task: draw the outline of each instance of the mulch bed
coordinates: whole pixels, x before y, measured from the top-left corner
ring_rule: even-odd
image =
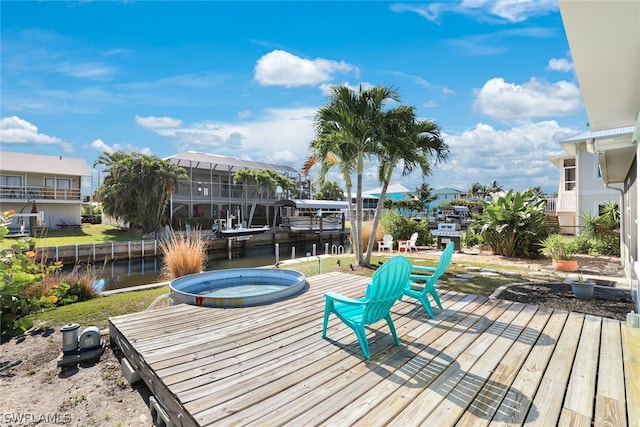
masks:
[[[595,287],[593,297],[589,299],[577,299],[572,292],[571,285],[564,283],[526,283],[509,285],[497,295],[497,298],[529,304],[535,304],[551,308],[577,312],[626,321],[626,315],[634,309],[633,301],[629,290],[600,287]]]

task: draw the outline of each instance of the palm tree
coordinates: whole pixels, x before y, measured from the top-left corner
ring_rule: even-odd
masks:
[[[378,180],[382,185],[382,189],[374,217],[372,228],[363,264],[368,266],[375,241],[375,234],[380,218],[387,190],[397,164],[402,163],[402,175],[406,176],[419,167],[423,176],[430,174],[433,165],[443,162],[448,156],[448,147],[440,137],[439,128],[433,121],[417,121],[414,107],[400,106],[385,113],[380,127],[376,136],[376,145],[372,154],[379,159],[378,174]],[[407,205],[415,206],[415,203]]]
[[[470,198],[478,198],[482,196],[485,191],[486,187],[479,183],[480,182],[476,182],[471,185],[467,191],[468,195],[469,194]]]
[[[107,175],[98,191],[103,204],[103,212],[119,220],[138,226],[145,232],[156,231],[162,224],[173,189],[180,181],[189,179],[184,169],[174,164],[154,156],[150,156],[139,153],[126,153],[120,151],[111,153],[103,153],[93,165],[102,164],[106,166],[105,171]]]
[[[496,180],[494,180],[489,187],[489,191],[492,193],[499,193],[504,191],[504,190],[503,186],[499,184]]]
[[[362,265],[362,186],[365,158],[374,152],[375,138],[383,116],[383,108],[387,100],[399,101],[397,90],[380,85],[363,91],[361,86],[357,92],[345,86],[333,86],[331,90],[330,101],[326,106],[320,108],[316,114],[314,122],[316,137],[311,144],[311,155],[306,165],[320,161],[322,166],[321,173],[324,177],[331,166],[338,165],[344,177],[348,195],[350,217],[355,217],[355,227],[351,226],[352,241],[357,263]],[[356,204],[354,211],[351,205],[352,182],[351,174],[356,173]]]
[[[429,183],[423,182],[420,186],[416,188],[414,192],[415,198],[421,202],[422,206],[422,211],[426,205],[437,199],[437,197],[434,193],[434,189],[430,187]]]

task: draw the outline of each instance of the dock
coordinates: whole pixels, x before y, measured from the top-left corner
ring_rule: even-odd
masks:
[[[354,298],[362,296],[369,278],[338,272],[308,277],[308,287],[298,295],[266,305],[229,309],[216,309],[181,304],[154,310],[109,318],[110,337],[152,392],[175,426],[252,425],[408,426],[501,425],[585,425],[640,426],[640,330],[616,320],[454,292],[440,293],[444,309],[435,309],[436,317],[429,318],[419,302],[406,298],[393,305],[392,314],[401,345],[396,347],[384,321],[368,329],[371,360],[364,359],[354,332],[332,315],[325,340],[321,336],[325,291],[333,290]]]

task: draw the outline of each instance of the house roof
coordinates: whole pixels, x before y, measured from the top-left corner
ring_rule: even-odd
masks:
[[[587,114],[590,129],[597,132],[637,125],[640,121],[640,31],[640,1],[590,2],[567,0],[558,0],[564,26]],[[587,149],[597,155],[602,178],[605,183],[619,183],[624,181],[636,155],[636,144],[638,133],[637,129],[632,135],[611,135],[596,139],[587,145]]]
[[[590,128],[595,131],[634,125],[637,121],[640,108],[640,34],[640,1],[589,1],[559,0],[559,6],[573,61],[583,98]]]
[[[31,154],[16,152],[2,151],[0,154],[0,169],[4,175],[11,172],[20,173],[36,173],[71,176],[91,176],[90,170],[84,159],[62,156],[56,156]]]
[[[566,139],[559,143],[572,142],[582,142],[593,139],[599,139],[609,137],[632,135],[635,129],[635,125],[629,126],[610,129],[605,129],[597,131],[586,131]]]
[[[445,187],[441,188],[434,190],[434,194],[458,194],[462,193],[462,191],[449,187]]]
[[[391,194],[407,194],[412,192],[401,184],[397,183],[398,184],[390,184],[387,189],[386,195],[388,196]],[[374,189],[363,192],[362,197],[379,197],[382,192],[382,186]]]
[[[179,153],[164,159],[169,160],[181,167],[220,171],[234,171],[240,169],[260,169],[271,170],[278,173],[292,175],[290,174],[300,175],[299,171],[292,167],[237,158],[192,151],[188,151]]]

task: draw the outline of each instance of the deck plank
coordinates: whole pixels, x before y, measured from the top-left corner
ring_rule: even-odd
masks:
[[[640,406],[640,329],[632,329],[618,321],[454,292],[441,292],[444,309],[435,309],[436,316],[430,319],[421,305],[409,298],[395,304],[391,312],[402,345],[395,346],[384,321],[367,329],[371,359],[365,360],[354,332],[331,315],[326,339],[321,338],[324,291],[333,290],[352,297],[361,297],[370,278],[337,272],[311,277],[303,294],[257,307],[221,309],[180,305],[110,318],[111,340],[118,345],[178,426],[237,425],[329,425],[333,426],[432,425],[442,426],[465,425],[628,425],[638,427]]]
[[[596,377],[598,369],[598,355],[600,342],[601,318],[595,316],[587,315],[584,322],[572,369],[560,419],[558,424],[567,426],[591,424],[594,408],[594,402],[593,397],[595,393]]]
[[[529,412],[552,354],[559,339],[568,316],[568,312],[560,311],[554,311],[523,365],[517,374],[511,387],[501,402],[493,419],[489,424],[491,426],[522,425]]]
[[[490,373],[488,379],[457,422],[462,425],[470,425],[481,426],[488,425],[494,417],[508,392],[520,393],[518,389],[513,384],[519,372],[539,342],[544,330],[552,315],[554,310],[536,307],[537,309],[532,319],[524,328],[521,334],[516,337],[512,346],[498,364]],[[529,405],[525,405],[526,411]]]
[[[558,423],[576,351],[579,343],[580,333],[584,320],[584,314],[570,313],[547,366],[539,387],[535,395],[532,406],[525,420],[526,426],[534,426],[547,427]]]
[[[625,403],[624,376],[622,353],[621,328],[620,322],[612,319],[603,319],[601,343],[600,347],[598,375],[595,408],[595,425],[602,426],[627,426]]]
[[[631,328],[626,324],[622,324],[622,337],[623,359],[625,383],[626,390],[627,410],[628,414],[627,418],[630,426],[636,427],[640,426],[640,328]]]

